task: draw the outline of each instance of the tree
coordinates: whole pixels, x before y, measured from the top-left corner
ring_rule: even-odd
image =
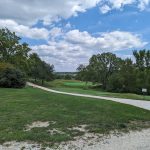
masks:
[[[135,92],[136,90],[136,77],[134,65],[131,59],[127,58],[128,59],[122,60],[122,65],[121,65],[119,70],[111,75],[109,78],[107,85],[107,90],[115,92]]]
[[[40,71],[41,60],[37,54],[35,53],[31,53],[33,54],[30,54],[28,62],[29,62],[29,67],[30,65],[29,69],[30,67],[29,72],[29,76],[33,77],[36,83],[37,79],[39,79],[40,73],[41,69]]]
[[[139,52],[135,50],[134,52],[133,50],[133,54],[135,58],[136,62],[136,67],[141,70],[145,70],[143,69],[148,68],[150,69],[150,50],[145,51],[147,50],[140,50]]]
[[[30,67],[30,71],[29,75],[35,79],[35,83],[37,79],[39,79],[43,82],[41,83],[44,84],[44,80],[50,81],[54,79],[53,70],[54,72],[54,66],[46,63],[47,62],[42,61],[36,53],[32,53],[31,55],[30,53],[29,61]]]
[[[28,52],[31,50],[26,43],[21,44],[20,42],[21,38],[17,36],[16,35],[15,33],[10,31],[7,29],[0,29],[0,62],[3,62],[12,64],[17,68],[21,69],[22,71],[27,72],[28,68]]]
[[[54,72],[54,66],[46,63],[47,62],[41,61],[39,68],[39,72],[40,70],[39,75],[40,80],[41,78],[42,84],[43,85],[45,80],[48,81],[50,81],[54,79],[53,70]]]
[[[150,85],[149,87],[150,82],[149,78],[150,70],[150,50],[141,50],[139,51],[133,51],[133,55],[134,55],[136,61],[135,66],[136,64],[136,84],[137,92],[140,93],[141,93],[142,88],[147,88],[149,93],[150,93]]]
[[[93,72],[94,78],[93,78],[95,82],[95,79],[98,83],[102,83],[102,86],[105,90],[106,88],[106,86],[109,78],[115,71],[119,70],[121,62],[121,59],[115,56],[117,55],[110,53],[101,53],[103,54],[93,55],[91,59],[90,58],[89,68],[91,68],[91,72]]]
[[[25,74],[18,69],[17,69],[11,65],[2,63],[0,65],[0,87],[11,88],[21,88],[25,86],[26,82],[25,78]]]

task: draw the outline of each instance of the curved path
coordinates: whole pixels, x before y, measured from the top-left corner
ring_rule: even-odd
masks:
[[[122,104],[127,104],[141,108],[148,110],[150,110],[150,101],[136,100],[129,99],[119,98],[113,98],[109,97],[97,96],[91,95],[81,94],[71,93],[58,91],[54,90],[44,87],[28,82],[27,81],[27,85],[30,86],[41,89],[47,91],[54,93],[69,95],[82,97],[93,98],[97,99],[110,100],[115,102],[124,103]]]

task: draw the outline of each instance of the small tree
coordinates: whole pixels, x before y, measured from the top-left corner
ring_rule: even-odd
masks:
[[[10,65],[6,64],[1,65],[3,64],[0,65],[1,66],[0,71],[0,87],[9,88],[21,88],[25,86],[26,82],[24,73],[20,71],[21,70],[15,68]]]

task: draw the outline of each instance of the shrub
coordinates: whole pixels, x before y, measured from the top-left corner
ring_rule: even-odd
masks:
[[[21,88],[25,86],[26,82],[25,78],[25,74],[19,70],[15,68],[11,65],[7,64],[0,64],[0,87],[9,88]]]
[[[106,89],[108,90],[106,91],[115,92],[123,92],[123,86],[124,88],[123,82],[124,84],[124,79],[118,74],[117,73],[112,75],[109,77],[109,78]]]

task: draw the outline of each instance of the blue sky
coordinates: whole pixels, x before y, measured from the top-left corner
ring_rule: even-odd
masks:
[[[56,71],[75,71],[79,64],[87,64],[90,57],[94,54],[105,52],[112,52],[123,58],[130,57],[132,58],[132,51],[136,49],[149,49],[150,45],[149,40],[150,42],[150,0],[69,0],[54,0],[56,1],[48,0],[43,1],[39,0],[32,1],[28,0],[5,0],[7,1],[0,0],[0,28],[6,27],[13,31],[18,35],[22,37],[22,42],[28,42],[33,52],[38,53],[41,58],[47,62],[54,65]]]

